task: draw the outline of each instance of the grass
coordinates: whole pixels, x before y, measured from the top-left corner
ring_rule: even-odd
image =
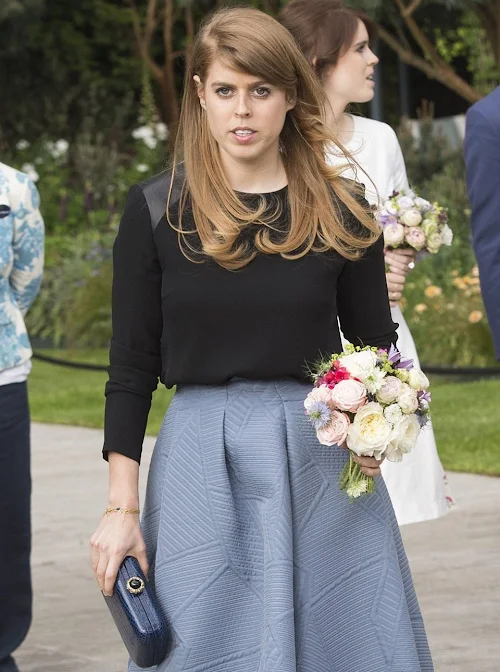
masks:
[[[500,430],[498,403],[500,396],[500,380],[486,380],[470,382],[453,382],[434,377],[432,381],[433,403],[433,422],[440,455],[444,469],[500,476]],[[30,378],[30,396],[32,420],[40,422],[65,424],[103,428],[104,386],[107,377],[106,373],[66,368],[35,360]],[[173,392],[160,385],[153,397],[153,403],[148,422],[147,433],[153,435],[157,434]],[[50,351],[51,356],[91,363],[106,364],[107,351],[94,351],[56,352]]]

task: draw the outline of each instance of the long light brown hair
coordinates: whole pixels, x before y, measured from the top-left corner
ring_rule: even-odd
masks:
[[[170,225],[178,231],[181,248],[190,259],[197,260],[198,248],[191,243],[190,232],[183,225],[183,215],[188,196],[191,201],[193,216],[203,252],[227,269],[237,269],[244,266],[259,253],[278,254],[288,259],[297,259],[310,251],[323,252],[334,249],[347,259],[355,259],[379,237],[380,231],[359,195],[361,187],[340,178],[341,169],[328,166],[325,160],[325,146],[337,143],[324,122],[325,98],[320,84],[290,33],[273,18],[258,10],[241,8],[219,10],[206,21],[195,39],[187,65],[173,170],[175,177],[176,163],[183,157],[185,172],[185,181],[180,201],[178,222],[171,221],[168,202],[167,217]],[[283,90],[290,101],[296,100],[294,108],[288,112],[281,135],[282,157],[287,176],[290,225],[288,234],[277,241],[273,234],[276,213],[266,214],[264,201],[256,211],[240,200],[232,188],[223,170],[218,147],[199,102],[194,75],[198,75],[203,83],[215,58],[234,70],[255,76]],[[256,220],[261,224],[251,247],[241,237],[242,230]]]

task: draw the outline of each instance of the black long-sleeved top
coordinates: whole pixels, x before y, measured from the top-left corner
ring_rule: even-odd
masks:
[[[300,380],[307,380],[306,363],[317,361],[317,356],[341,351],[337,316],[346,338],[353,343],[386,347],[397,339],[390,311],[386,285],[382,238],[357,261],[348,261],[335,252],[320,254],[312,252],[297,260],[285,260],[281,256],[261,254],[237,272],[226,270],[211,259],[196,264],[186,258],[179,247],[178,236],[164,215],[170,177],[165,173],[130,189],[114,247],[114,272],[112,297],[113,333],[110,351],[109,380],[106,385],[105,440],[103,452],[117,451],[139,462],[152,393],[160,380],[168,387],[183,384],[222,384],[234,377],[250,379],[271,379],[290,376]],[[266,196],[269,201],[280,200],[284,212],[275,227],[283,231],[287,228],[287,188]],[[195,227],[188,207],[183,217],[183,227]],[[251,241],[256,224],[251,226],[243,233]],[[349,212],[346,225],[358,224]],[[176,206],[170,208],[170,219],[175,222]],[[241,195],[251,200],[258,197]]]

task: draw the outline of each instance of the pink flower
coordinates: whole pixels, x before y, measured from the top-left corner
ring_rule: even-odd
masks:
[[[339,382],[332,391],[331,397],[333,402],[340,410],[354,413],[367,402],[367,391],[365,385],[358,381],[352,379]]]
[[[377,399],[380,403],[385,404],[390,404],[394,402],[398,397],[402,389],[402,383],[399,379],[394,376],[385,376],[384,383],[380,390],[377,393]]]
[[[332,393],[330,389],[325,385],[321,385],[312,389],[305,401],[304,404],[307,412],[311,405],[315,402],[322,402],[326,404],[329,408],[334,409],[335,405],[332,400]]]
[[[317,431],[317,437],[320,443],[327,446],[340,445],[345,442],[350,423],[349,417],[346,414],[339,411],[332,411],[332,417],[329,423],[323,428]]]
[[[415,227],[410,227],[406,232],[405,239],[408,245],[418,251],[424,248],[426,243],[426,238],[425,234],[421,228]]]

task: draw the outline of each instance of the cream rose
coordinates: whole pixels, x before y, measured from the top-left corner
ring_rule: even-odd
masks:
[[[418,226],[422,221],[422,217],[418,210],[414,209],[410,209],[403,213],[400,217],[400,221],[406,226],[411,227]]]
[[[392,428],[385,418],[382,406],[375,402],[369,402],[356,413],[353,423],[351,424],[347,433],[347,447],[359,456],[375,456],[378,460],[386,449],[391,437],[392,432]]]
[[[427,390],[429,386],[429,381],[427,377],[419,368],[414,368],[409,371],[409,376],[408,383],[410,387],[417,391],[422,390]]]
[[[340,411],[355,412],[367,402],[367,391],[365,385],[355,380],[350,379],[339,382],[332,391],[331,397],[333,402]]]
[[[389,375],[385,377],[384,382],[382,386],[379,390],[376,395],[377,399],[380,403],[387,404],[391,404],[396,400],[400,393],[402,389],[402,383],[397,377]]]
[[[349,418],[346,414],[339,411],[332,411],[332,416],[330,422],[323,428],[317,431],[317,437],[320,443],[327,446],[340,445],[346,440],[346,438],[350,424],[351,424]]]
[[[420,425],[415,415],[406,416],[398,423],[394,427],[391,440],[385,454],[388,460],[392,462],[400,462],[405,454],[410,453],[416,445],[420,431]]]
[[[398,397],[397,401],[400,407],[404,414],[409,414],[413,413],[417,410],[418,406],[418,400],[416,391],[409,386],[408,384],[404,383],[402,387],[402,390]]]
[[[404,242],[405,236],[405,231],[403,226],[398,223],[386,225],[383,230],[384,240],[385,244],[389,247],[396,247]]]

